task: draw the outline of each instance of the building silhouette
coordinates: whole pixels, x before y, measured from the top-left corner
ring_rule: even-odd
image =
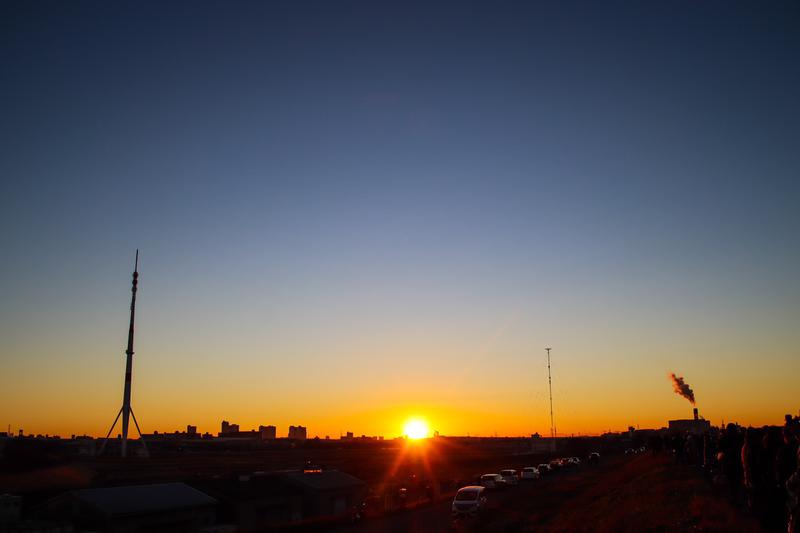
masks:
[[[303,426],[289,426],[288,438],[294,440],[307,440],[307,428]]]
[[[74,490],[48,500],[39,507],[40,515],[50,518],[67,519],[81,531],[88,530],[118,532],[143,531],[196,531],[213,525],[216,520],[217,500],[199,490],[180,482],[143,485],[123,486]]]
[[[220,436],[222,436],[239,433],[240,429],[238,424],[232,424],[225,420],[222,420],[221,427]]]
[[[669,432],[678,432],[683,433],[687,432],[699,435],[709,431],[711,426],[709,421],[699,418],[698,409],[694,407],[693,412],[693,419],[688,419],[670,420],[668,423]]]

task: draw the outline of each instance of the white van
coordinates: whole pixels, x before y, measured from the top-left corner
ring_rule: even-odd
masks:
[[[474,516],[483,510],[486,504],[485,489],[483,486],[467,486],[459,489],[456,494],[452,504],[452,513],[453,517],[465,515]]]

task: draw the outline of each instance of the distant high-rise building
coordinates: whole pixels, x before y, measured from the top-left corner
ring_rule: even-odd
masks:
[[[227,421],[223,420],[221,424],[221,428],[220,435],[224,435],[234,433],[234,434],[239,432],[239,424],[232,424]]]
[[[197,433],[197,427],[192,425],[187,425],[187,429],[186,431],[187,435],[196,435]]]
[[[259,426],[259,430],[262,440],[274,440],[276,437],[276,427],[272,425],[266,426]]]
[[[306,440],[307,436],[307,428],[302,426],[290,426],[288,436],[289,439],[298,440]]]

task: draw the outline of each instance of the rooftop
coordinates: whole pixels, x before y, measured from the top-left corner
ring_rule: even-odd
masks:
[[[115,487],[75,490],[73,496],[109,515],[122,515],[141,514],[160,511],[216,505],[218,501],[204,493],[185,484],[179,483],[169,483]]]
[[[363,481],[347,473],[335,470],[322,470],[322,471],[311,473],[305,473],[301,471],[292,471],[283,473],[290,482],[317,490],[326,490],[355,487],[359,487],[365,485]]]

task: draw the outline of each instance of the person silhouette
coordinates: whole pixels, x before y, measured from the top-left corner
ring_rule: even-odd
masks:
[[[787,527],[787,533],[800,533],[800,447],[798,447],[795,457],[796,468],[785,484],[788,495],[788,511],[789,517]]]
[[[720,437],[718,449],[719,449],[718,457],[724,478],[728,487],[729,497],[733,503],[738,504],[740,500],[741,485],[743,474],[741,458],[742,442],[737,424],[729,423],[724,432]]]

